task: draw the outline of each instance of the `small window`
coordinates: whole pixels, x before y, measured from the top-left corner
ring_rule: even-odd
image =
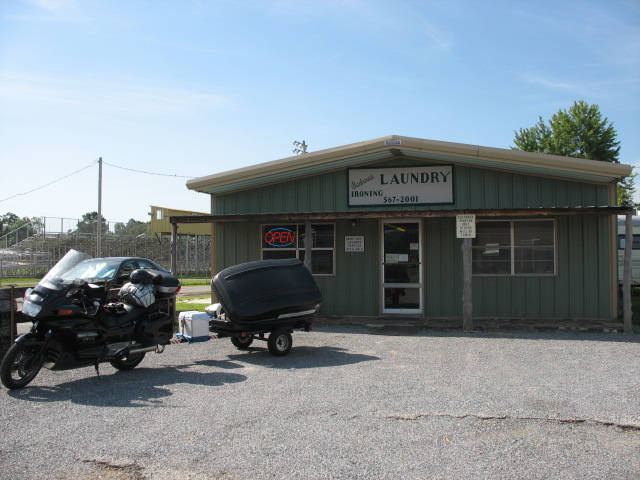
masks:
[[[481,221],[476,225],[477,233],[472,245],[473,274],[478,275],[521,275],[534,276],[555,275],[555,222],[551,220],[511,220],[507,221]]]
[[[132,261],[128,261],[123,264],[121,268],[120,275],[126,274],[130,274],[137,268],[137,264],[136,263]]]
[[[138,260],[138,268],[141,269],[147,269],[156,270],[157,268],[155,265],[148,261],[142,260]]]
[[[633,239],[632,250],[639,250],[640,248],[640,235],[633,235]],[[618,235],[618,249],[623,250],[624,250],[626,244],[626,240],[625,235]]]
[[[305,224],[281,224],[277,225],[261,225],[262,259],[275,259],[298,258],[304,262],[305,254]],[[313,275],[333,275],[335,270],[334,252],[335,240],[335,224],[311,224],[312,234],[312,251],[311,270]]]

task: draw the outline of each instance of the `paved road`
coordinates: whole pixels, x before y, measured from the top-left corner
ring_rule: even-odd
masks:
[[[182,286],[178,296],[182,297],[183,296],[192,296],[209,295],[211,292],[211,287],[207,285],[202,286],[201,284],[197,286]]]
[[[365,327],[322,326],[312,333],[295,332],[293,349],[287,357],[272,357],[262,342],[241,353],[225,339],[189,345],[170,345],[163,355],[150,354],[137,369],[121,373],[104,364],[98,379],[92,368],[63,372],[42,372],[31,386],[16,392],[0,391],[0,477],[10,479],[106,479],[129,480],[156,479],[458,479],[462,478],[531,479],[640,479],[640,345],[637,338],[614,334],[509,332],[463,334],[424,330],[413,336],[382,336]]]

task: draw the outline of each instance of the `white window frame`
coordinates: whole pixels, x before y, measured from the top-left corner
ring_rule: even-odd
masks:
[[[275,223],[265,223],[259,225],[261,258],[264,259],[264,252],[277,250],[280,251],[295,251],[295,258],[300,258],[300,251],[304,251],[304,246],[299,247],[298,244],[303,242],[303,240],[298,241],[296,237],[296,247],[285,247],[274,249],[262,247],[262,237],[263,227],[270,226],[288,227],[290,228],[295,227],[298,232],[301,226],[304,232],[305,223],[285,223],[281,224]],[[331,225],[333,228],[333,247],[312,247],[312,251],[332,251],[332,273],[327,274],[323,273],[312,273],[313,276],[326,277],[336,276],[336,223],[326,222],[328,223],[311,223],[312,228],[317,225]]]
[[[478,273],[474,272],[472,276],[483,277],[555,277],[558,273],[558,264],[557,259],[558,253],[557,230],[557,223],[555,218],[537,218],[501,219],[498,218],[489,220],[478,220],[478,225],[482,223],[499,222],[509,222],[509,231],[510,243],[508,247],[510,252],[510,273]],[[516,250],[524,247],[519,247],[515,245],[515,230],[514,225],[519,222],[552,222],[553,228],[553,273],[516,273]],[[487,246],[481,246],[473,245],[471,250],[485,249]],[[498,248],[506,249],[505,245]]]

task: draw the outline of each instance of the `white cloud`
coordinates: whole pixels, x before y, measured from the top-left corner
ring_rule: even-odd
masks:
[[[268,5],[273,15],[280,17],[285,16],[293,22],[307,23],[320,21],[339,26],[346,29],[361,32],[363,38],[392,47],[403,47],[408,44],[415,44],[427,51],[450,51],[453,43],[450,34],[438,25],[437,6],[429,4],[416,7],[410,2],[398,1],[390,3],[377,0],[324,0],[320,2],[312,0],[280,0]]]
[[[577,83],[571,83],[555,79],[547,78],[527,73],[523,75],[523,79],[528,83],[530,83],[543,86],[553,90],[559,90],[577,92],[584,90],[584,86]]]
[[[16,107],[16,110],[23,108],[35,108],[40,110],[49,107],[63,108],[68,113],[115,115],[128,115],[136,117],[164,115],[190,115],[221,108],[229,104],[225,96],[207,92],[201,92],[135,83],[70,80],[0,72],[0,104],[4,105],[5,115],[8,106]]]
[[[31,4],[49,11],[55,12],[60,10],[74,6],[75,2],[72,0],[26,0],[27,3]]]

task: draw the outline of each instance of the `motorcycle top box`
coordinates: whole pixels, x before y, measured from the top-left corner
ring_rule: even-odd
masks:
[[[233,266],[219,272],[212,280],[212,286],[224,310],[227,321],[240,327],[276,326],[314,315],[320,307],[322,300],[321,294],[316,283],[308,269],[299,259],[289,259],[256,261]]]
[[[151,270],[137,269],[132,272],[130,276],[130,281],[134,283],[145,284],[151,284],[155,286],[155,296],[156,300],[175,298],[180,290],[181,286],[180,282],[177,277],[167,272],[163,272]]]

